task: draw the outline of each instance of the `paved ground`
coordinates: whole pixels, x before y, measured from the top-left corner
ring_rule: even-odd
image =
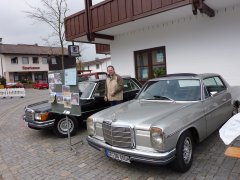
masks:
[[[69,149],[67,139],[58,138],[50,131],[38,131],[27,128],[21,117],[23,113],[24,106],[31,103],[46,99],[48,95],[48,90],[27,90],[25,98],[0,99],[0,180],[45,179],[95,179],[99,180],[106,179],[114,179],[131,180],[140,179],[153,180],[157,179],[162,180],[188,179],[197,180],[224,180],[229,179],[235,180],[240,179],[240,160],[223,156],[223,153],[226,147],[219,138],[218,132],[215,133],[202,143],[196,148],[194,160],[192,168],[186,173],[182,174],[175,172],[168,167],[164,166],[156,166],[143,164],[139,163],[127,164],[108,159],[102,152],[99,152],[89,146],[86,142],[86,128],[83,127],[79,132],[72,140],[73,144],[82,140],[83,144],[79,143],[73,146],[78,151],[75,153]]]

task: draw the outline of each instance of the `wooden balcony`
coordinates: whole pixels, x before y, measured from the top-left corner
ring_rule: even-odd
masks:
[[[65,28],[66,40],[71,41],[79,37],[85,36],[89,33],[94,33],[125,23],[156,14],[191,4],[192,4],[192,0],[106,0],[89,8],[89,19],[87,16],[86,10],[81,11],[66,18],[65,19]],[[89,22],[89,26],[87,22],[87,18]]]

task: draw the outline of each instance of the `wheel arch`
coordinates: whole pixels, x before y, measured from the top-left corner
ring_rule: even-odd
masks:
[[[198,144],[200,141],[199,135],[198,131],[196,127],[190,127],[186,129],[185,129],[180,133],[179,134],[177,142],[178,142],[182,134],[183,134],[188,131],[192,134],[192,136],[194,144]]]

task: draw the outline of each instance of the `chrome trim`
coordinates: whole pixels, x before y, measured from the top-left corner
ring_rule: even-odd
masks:
[[[127,125],[120,125],[113,122],[114,121],[104,120],[102,124],[103,135],[105,142],[110,144],[111,145],[124,148],[134,148],[135,144],[134,137],[134,131],[132,127]]]
[[[109,150],[113,152],[119,153],[130,157],[130,161],[139,161],[147,163],[160,164],[162,165],[167,164],[173,160],[174,160],[176,152],[176,150],[175,148],[167,152],[156,152],[158,151],[152,152],[142,151],[135,149],[131,149],[115,147],[107,144],[106,143],[95,138],[90,136],[87,137],[88,144],[98,150]]]
[[[25,118],[27,117],[23,116],[23,120],[29,124],[27,125],[31,128],[36,128],[40,129],[54,126],[55,120],[55,119],[45,121],[41,121],[29,120]]]

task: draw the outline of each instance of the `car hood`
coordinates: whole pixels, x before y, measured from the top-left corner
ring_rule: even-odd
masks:
[[[25,108],[28,108],[34,110],[36,112],[46,112],[51,110],[51,104],[46,100],[44,101],[43,101],[29,105]]]
[[[151,125],[152,125],[156,122],[161,123],[161,121],[167,120],[166,117],[169,117],[178,111],[180,111],[186,108],[192,104],[194,103],[192,102],[184,102],[178,103],[180,102],[162,101],[146,101],[132,100],[99,112],[93,115],[93,117],[97,119],[97,121],[101,123],[103,121],[110,121],[115,123],[133,126],[139,129],[149,129]]]
[[[39,102],[32,104],[31,104],[25,107],[35,111],[36,112],[48,112],[52,110],[52,107],[51,102],[50,104],[48,100],[43,101]],[[83,107],[91,101],[92,100],[86,99],[87,100],[83,99],[80,99],[80,103],[82,107]]]

